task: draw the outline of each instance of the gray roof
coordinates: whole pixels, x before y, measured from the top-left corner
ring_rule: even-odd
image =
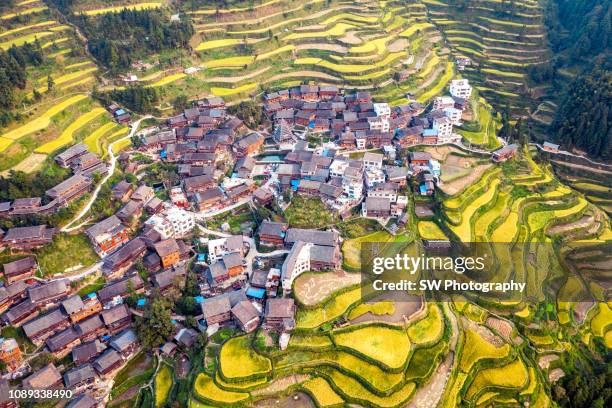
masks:
[[[43,389],[47,388],[53,384],[60,382],[62,378],[60,373],[57,369],[53,364],[49,364],[31,375],[22,381],[22,387],[25,389]]]
[[[197,332],[194,330],[190,328],[182,328],[179,332],[174,338],[177,343],[179,343],[187,347],[191,347],[195,342],[197,337]]]
[[[75,346],[72,350],[72,355],[73,361],[87,361],[96,356],[102,352],[107,348],[105,344],[100,341],[101,340],[96,339],[96,340],[85,343]]]
[[[6,299],[11,298],[18,295],[26,291],[28,285],[23,280],[19,280],[7,286],[0,287],[0,303],[4,302]]]
[[[103,372],[118,362],[123,361],[119,353],[112,349],[109,349],[94,361],[93,366],[98,372]]]
[[[46,299],[61,295],[68,292],[70,288],[68,281],[65,279],[58,280],[52,281],[46,284],[28,289],[28,295],[31,300],[35,303],[47,300]]]
[[[253,306],[251,302],[245,300],[238,303],[231,309],[233,316],[238,320],[244,325],[245,325],[250,321],[254,319],[259,317],[259,313],[255,307]]]
[[[12,307],[8,310],[4,316],[4,320],[11,324],[25,315],[29,315],[37,310],[37,306],[28,299],[27,299],[22,302]]]
[[[310,257],[311,261],[316,261],[321,262],[332,263],[335,259],[336,249],[333,247],[325,246],[313,245],[310,250]]]
[[[237,266],[241,266],[242,265],[243,257],[238,253],[230,253],[223,256],[222,260],[226,268],[229,269]]]
[[[162,289],[174,284],[176,278],[184,277],[185,273],[185,269],[169,269],[162,272],[158,273],[153,276],[153,280],[156,286]]]
[[[68,371],[64,374],[64,381],[67,388],[72,388],[77,385],[85,381],[89,381],[95,379],[95,373],[93,367],[89,364],[85,364]]]
[[[75,325],[75,330],[76,328],[78,334],[82,337],[99,329],[105,326],[102,320],[100,315],[96,315],[94,316],[82,321]]]
[[[110,300],[116,296],[121,296],[125,295],[128,291],[130,286],[129,282],[131,282],[131,287],[136,290],[143,287],[144,283],[138,274],[132,276],[113,283],[109,284],[98,291],[98,297],[102,302],[106,302]]]
[[[127,329],[112,338],[109,344],[112,348],[119,352],[122,352],[135,343],[139,342],[135,333],[132,329]]]
[[[122,225],[120,219],[115,215],[113,215],[95,224],[86,230],[88,236],[93,239],[98,236],[104,234],[111,232],[115,229]]]
[[[88,394],[84,394],[74,399],[67,405],[66,404],[66,408],[93,408],[97,406],[97,402],[93,397]]]
[[[174,253],[179,253],[179,247],[176,240],[171,238],[160,241],[154,244],[154,248],[157,253],[160,257],[164,257]]]
[[[104,310],[101,313],[102,321],[103,319],[105,325],[110,325],[130,316],[130,312],[126,304],[121,304],[112,308]]]
[[[3,239],[4,242],[25,240],[34,239],[40,239],[44,238],[48,234],[48,230],[46,225],[36,225],[38,226],[20,227],[10,228],[7,232]]]
[[[39,317],[32,320],[28,322],[23,325],[23,329],[27,337],[31,338],[36,336],[39,333],[44,331],[62,321],[67,321],[67,317],[58,309],[56,309],[51,312]]]
[[[322,231],[309,229],[289,228],[287,231],[285,241],[288,245],[298,241],[301,241],[318,245],[329,246],[335,246],[338,239],[337,233],[333,231]]]
[[[225,313],[230,312],[231,308],[229,296],[218,296],[213,298],[205,299],[201,305],[204,317],[208,318],[219,315]]]
[[[293,318],[295,310],[295,303],[293,299],[289,298],[273,298],[267,300],[265,313],[267,318]]]
[[[390,202],[389,198],[377,197],[367,197],[365,205],[367,211],[390,211]]]
[[[84,303],[79,295],[73,295],[62,302],[61,304],[65,312],[69,315],[76,313],[80,311],[84,308]]]
[[[50,351],[53,352],[61,350],[71,343],[75,341],[79,337],[76,331],[72,327],[68,327],[70,328],[64,330],[57,334],[47,339],[46,344]]]
[[[33,256],[29,256],[24,258],[11,262],[4,264],[3,268],[5,275],[18,275],[35,267],[36,267],[36,261]]]

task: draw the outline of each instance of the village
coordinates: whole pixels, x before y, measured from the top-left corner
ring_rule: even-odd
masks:
[[[133,147],[117,158],[126,175],[139,171],[135,156],[177,166],[177,184],[153,186],[121,180],[112,186],[112,199],[122,206],[113,216],[83,227],[101,261],[93,271],[102,275],[106,284],[92,293],[78,294],[73,289],[78,283],[69,277],[40,278],[36,259],[27,253],[50,242],[58,230],[42,225],[11,228],[3,234],[1,244],[15,254],[26,255],[3,266],[5,286],[0,288],[0,309],[3,325],[21,329],[36,351],[21,350],[14,338],[0,342],[0,360],[6,365],[2,387],[21,381],[23,389],[64,387],[81,396],[67,406],[91,407],[107,399],[111,379],[140,348],[133,324],[134,316],[141,316],[150,296],[178,296],[190,275],[196,277],[198,292],[193,298],[199,311],[191,325],[182,315],[173,315],[174,333],[156,352],[168,356],[189,351],[203,334],[208,338],[227,326],[249,333],[261,326],[276,336],[280,349],[286,348],[295,324],[296,303],[291,295],[294,280],[306,271],[331,271],[343,269],[340,233],[331,225],[320,229],[294,228],[272,216],[253,224],[230,225],[231,214],[244,208],[263,208],[272,215],[287,208],[295,198],[317,199],[340,220],[360,217],[377,221],[393,235],[408,222],[408,195],[433,196],[441,174],[440,163],[424,150],[407,148],[453,144],[461,146],[461,137],[452,130],[461,123],[472,89],[467,80],[453,80],[449,96],[437,97],[428,111],[418,102],[392,107],[385,103],[374,103],[368,92],[348,93],[334,86],[305,85],[266,94],[263,108],[273,128],[249,130],[241,120],[228,114],[224,101],[219,96],[203,99],[160,126],[142,130],[132,140]],[[108,165],[83,144],[76,144],[54,157],[59,165],[72,171],[72,176],[46,193],[46,197],[33,197],[0,204],[0,217],[51,213],[91,190],[96,175],[106,175]],[[32,372],[28,363],[40,352],[48,353],[57,361],[66,362],[71,368],[50,363]],[[502,162],[514,156],[517,145],[505,145],[490,156],[493,161]],[[114,104],[108,108],[120,122],[130,115]]]

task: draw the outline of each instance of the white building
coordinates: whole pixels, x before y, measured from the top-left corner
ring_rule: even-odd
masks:
[[[385,118],[376,116],[378,117],[371,117],[367,118],[369,126],[370,131],[377,131],[385,133],[389,132],[390,128],[389,120]]]
[[[282,286],[286,294],[292,290],[292,284],[296,277],[305,272],[310,270],[310,251],[313,244],[301,241],[297,241],[293,246],[282,266],[281,275]]]
[[[345,174],[345,169],[349,166],[349,162],[348,160],[344,160],[334,159],[334,160],[331,164],[329,169],[330,173],[330,177],[341,177]]]
[[[371,168],[365,172],[365,183],[368,189],[372,188],[377,185],[385,182],[385,175],[382,169],[378,168]]]
[[[452,80],[450,88],[450,94],[455,97],[466,99],[470,98],[472,92],[472,88],[469,84],[469,81],[466,79],[460,79],[456,80]]]
[[[461,126],[462,122],[461,123],[462,115],[462,111],[453,107],[449,107],[451,108],[447,108],[443,109],[444,114],[449,118],[454,126]]]
[[[374,103],[373,106],[375,112],[378,118],[379,117],[388,120],[390,117],[391,111],[390,107],[388,103]]]
[[[441,110],[454,107],[455,103],[454,99],[452,97],[448,96],[440,96],[442,97],[437,97],[434,99],[433,106],[433,110]]]
[[[150,226],[160,233],[163,239],[174,238],[183,238],[191,233],[195,225],[195,219],[193,213],[177,207],[173,206],[160,213],[154,215],[147,220],[145,224]]]
[[[208,247],[209,261],[211,264],[217,262],[221,259],[226,255],[232,253],[243,253],[243,239],[241,235],[236,235],[225,238],[213,239],[208,242]]]
[[[382,169],[383,161],[384,157],[381,153],[376,153],[366,152],[363,157],[363,161],[365,169],[367,170],[375,168],[378,169]]]
[[[344,194],[348,196],[351,199],[361,199],[363,192],[363,174],[360,169],[352,167],[346,168],[342,177],[342,186]]]
[[[397,185],[390,183],[383,183],[379,184],[372,189],[368,190],[368,197],[387,198],[392,204],[397,202],[398,196],[397,191]]]
[[[438,144],[445,143],[449,143],[452,139],[452,133],[453,125],[451,121],[452,120],[445,116],[443,117],[434,119],[432,128],[437,131],[438,135]]]

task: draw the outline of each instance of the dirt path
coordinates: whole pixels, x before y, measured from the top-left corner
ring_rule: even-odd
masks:
[[[455,360],[455,349],[457,344],[459,329],[456,317],[451,309],[448,305],[448,303],[444,303],[443,307],[446,314],[450,321],[451,326],[450,351],[427,383],[422,387],[418,389],[408,405],[404,406],[407,408],[434,408],[438,405],[443,395],[451,373]],[[452,381],[449,385],[452,385]]]
[[[109,144],[107,148],[108,154],[110,157],[110,162],[106,176],[100,181],[93,192],[90,200],[82,210],[60,230],[63,232],[68,232],[81,228],[87,221],[87,220],[73,227],[74,223],[80,220],[86,215],[97,198],[103,185],[108,181],[113,174],[116,166],[116,156],[113,150],[114,146],[123,140],[131,138],[137,131],[141,122],[151,116],[146,116],[132,123],[131,131],[125,136]]]

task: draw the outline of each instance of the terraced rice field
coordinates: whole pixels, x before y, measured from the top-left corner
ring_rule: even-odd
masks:
[[[63,111],[70,106],[75,104],[87,98],[87,95],[76,95],[66,99],[55,105],[40,116],[29,122],[17,128],[5,133],[0,136],[3,139],[14,141],[26,135],[43,130],[50,125],[52,117]]]
[[[44,153],[48,154],[70,144],[74,141],[73,136],[78,129],[84,126],[89,122],[106,113],[105,108],[96,108],[79,117],[64,130],[60,136],[60,137],[34,150],[38,153]]]
[[[162,6],[162,2],[142,2],[144,3],[132,4],[128,4],[120,6],[89,10],[83,10],[84,14],[89,15],[96,15],[120,11],[124,9],[135,10],[140,10],[147,9],[158,8]]]
[[[520,109],[527,106],[527,98],[521,98],[521,86],[524,82],[526,70],[532,65],[541,63],[548,59],[545,35],[546,29],[542,23],[544,11],[542,7],[526,0],[514,1],[514,6],[522,10],[512,16],[499,14],[493,1],[488,5],[473,4],[459,10],[450,0],[424,1],[432,16],[432,20],[437,28],[445,32],[451,47],[459,55],[464,55],[480,65],[479,72],[472,66],[466,68],[465,75],[477,84],[482,95],[496,106],[509,98],[512,105]]]
[[[203,70],[194,76],[202,87],[198,90],[221,96],[230,102],[250,98],[260,84],[272,89],[287,85],[288,80],[312,80],[367,89],[379,87],[381,95],[389,91],[395,94],[411,90],[415,93],[419,88],[400,90],[393,75],[400,70],[414,70],[414,86],[426,81],[435,85],[432,91],[440,90],[452,76],[452,65],[447,66],[447,61],[438,57],[426,41],[419,40],[412,45],[409,41],[436,29],[433,25],[425,21],[425,13],[416,7],[405,7],[367,0],[357,4],[334,0],[329,1],[313,0],[302,3],[293,3],[286,0],[280,0],[243,7],[184,9],[192,18],[199,36],[194,47],[200,56]],[[174,94],[181,91],[194,92],[186,76],[177,76],[146,85],[161,87],[172,84]],[[416,53],[423,64],[415,69],[415,56],[411,53]],[[434,74],[443,71],[445,75],[435,82]],[[221,86],[225,83],[232,83],[232,87]]]

